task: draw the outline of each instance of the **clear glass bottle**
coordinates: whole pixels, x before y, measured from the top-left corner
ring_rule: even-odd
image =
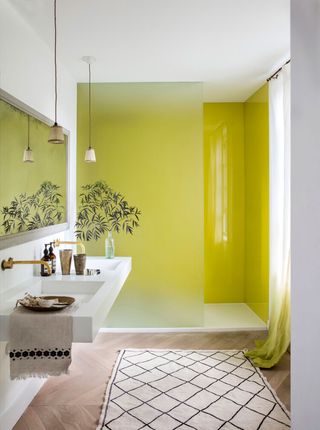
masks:
[[[107,259],[111,259],[114,258],[115,254],[115,249],[114,240],[112,236],[112,231],[110,231],[109,230],[108,235],[105,241],[105,254]]]

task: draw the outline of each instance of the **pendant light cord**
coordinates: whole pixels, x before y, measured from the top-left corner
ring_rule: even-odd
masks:
[[[91,65],[90,63],[88,64],[89,70],[89,82],[88,91],[89,105],[88,109],[89,119],[89,124],[88,128],[89,132],[89,149],[91,149]]]
[[[30,115],[28,115],[28,148],[26,149],[30,150]]]
[[[54,62],[55,74],[54,78],[55,82],[55,124],[57,124],[57,96],[58,98],[57,89],[57,33],[56,14],[57,16],[56,9],[56,0],[54,0]]]

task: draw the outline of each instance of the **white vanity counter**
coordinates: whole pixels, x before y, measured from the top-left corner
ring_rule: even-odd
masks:
[[[73,320],[73,342],[92,342],[115,301],[131,270],[131,257],[117,257],[113,259],[107,259],[103,257],[87,257],[86,267],[89,269],[100,269],[100,275],[84,276],[55,274],[49,277],[44,277],[36,276],[22,282],[7,291],[2,297],[0,305],[0,341],[7,341],[9,337],[9,317],[18,299],[23,297],[26,291],[33,295],[54,295],[71,296],[75,298],[76,302],[70,310]]]

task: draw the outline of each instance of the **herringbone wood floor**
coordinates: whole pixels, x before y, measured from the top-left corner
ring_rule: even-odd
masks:
[[[95,430],[99,417],[107,382],[109,378],[119,350],[125,348],[194,349],[235,349],[252,348],[255,339],[265,335],[258,332],[239,332],[235,333],[185,333],[141,334],[110,334],[100,333],[92,344],[73,344],[73,360],[70,370],[70,375],[49,378],[15,426],[13,430]],[[274,369],[263,372],[283,403],[290,408],[290,357],[287,353],[280,363]]]

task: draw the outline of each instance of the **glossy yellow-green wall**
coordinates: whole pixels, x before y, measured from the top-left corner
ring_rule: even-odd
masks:
[[[92,96],[93,102],[93,145],[96,151],[97,164],[87,164],[82,161],[87,144],[87,84],[78,85],[78,114],[77,179],[78,189],[83,184],[104,178],[111,187],[125,195],[129,203],[141,209],[141,227],[131,236],[115,235],[116,255],[132,256],[133,268],[107,320],[107,326],[126,327],[157,327],[202,326],[204,271],[203,176],[202,89],[200,84],[162,84],[94,84]],[[86,243],[87,252],[91,255],[104,255],[104,240]]]
[[[227,303],[244,302],[266,322],[268,318],[269,270],[269,169],[268,156],[269,146],[268,89],[266,84],[244,103],[209,103],[204,105],[204,160],[205,262],[205,303]]]
[[[206,103],[204,107],[204,194],[205,232],[205,303],[228,303],[243,302],[245,297],[244,286],[245,238],[245,184],[244,161],[244,108],[243,103]]]
[[[269,279],[269,184],[269,131],[268,96],[268,87],[265,85],[244,103],[245,132],[245,180],[246,188],[245,211],[245,281],[245,301],[263,320],[268,321]]]

